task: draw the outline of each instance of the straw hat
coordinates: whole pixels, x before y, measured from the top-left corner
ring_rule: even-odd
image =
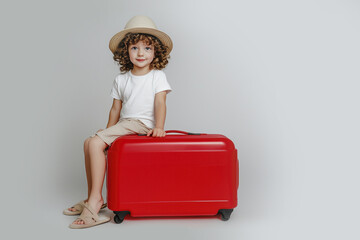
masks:
[[[162,43],[168,47],[169,47],[169,54],[171,51],[173,46],[171,38],[165,33],[163,32],[158,30],[155,24],[149,17],[145,16],[135,16],[128,21],[124,29],[120,32],[114,35],[111,39],[109,45],[110,50],[114,53],[116,50],[119,44],[126,34],[130,32],[133,33],[143,33],[150,34],[158,38]]]

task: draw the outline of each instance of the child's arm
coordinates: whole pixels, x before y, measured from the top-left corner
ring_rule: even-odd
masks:
[[[114,125],[119,121],[121,109],[122,107],[122,101],[117,99],[113,99],[113,103],[109,114],[109,118],[108,123],[106,128],[108,128]]]
[[[149,131],[147,135],[148,136],[152,135],[154,137],[164,137],[166,134],[164,130],[165,121],[166,115],[166,97],[167,91],[163,91],[158,93],[155,96],[154,104],[155,110],[155,128]]]

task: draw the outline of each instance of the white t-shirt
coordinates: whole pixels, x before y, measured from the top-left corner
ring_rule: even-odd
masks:
[[[171,92],[172,90],[167,80],[164,72],[160,70],[151,70],[150,72],[144,75],[140,76],[133,75],[130,70],[126,73],[117,75],[114,81],[112,90],[110,95],[114,98],[122,101],[122,108],[120,116],[120,119],[127,118],[135,118],[140,120],[150,128],[155,128],[154,107],[155,94],[164,91]]]

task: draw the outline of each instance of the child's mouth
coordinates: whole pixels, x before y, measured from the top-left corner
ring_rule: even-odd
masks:
[[[135,59],[140,62],[145,61],[145,59]]]

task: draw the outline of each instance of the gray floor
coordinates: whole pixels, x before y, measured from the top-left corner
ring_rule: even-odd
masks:
[[[259,212],[251,208],[238,207],[234,211],[229,221],[223,221],[216,217],[148,218],[139,218],[127,217],[123,223],[117,225],[113,220],[113,213],[107,209],[103,210],[100,214],[112,217],[111,222],[88,229],[79,230],[69,229],[68,225],[77,217],[62,215],[63,204],[69,200],[41,199],[34,196],[29,196],[30,203],[37,199],[41,201],[33,208],[29,208],[30,205],[22,205],[15,215],[9,207],[5,212],[8,217],[0,234],[15,239],[26,238],[30,236],[42,239],[102,239],[106,238],[119,239],[204,239],[210,240],[214,239],[287,239],[358,239],[359,234],[355,227],[358,225],[357,218],[346,210],[350,210],[345,207],[346,212],[342,215],[330,208],[328,214],[322,212],[315,206],[309,206],[307,211],[301,212],[294,209],[286,209],[285,205],[281,208],[276,204],[267,209],[260,209],[265,206],[259,205]]]

